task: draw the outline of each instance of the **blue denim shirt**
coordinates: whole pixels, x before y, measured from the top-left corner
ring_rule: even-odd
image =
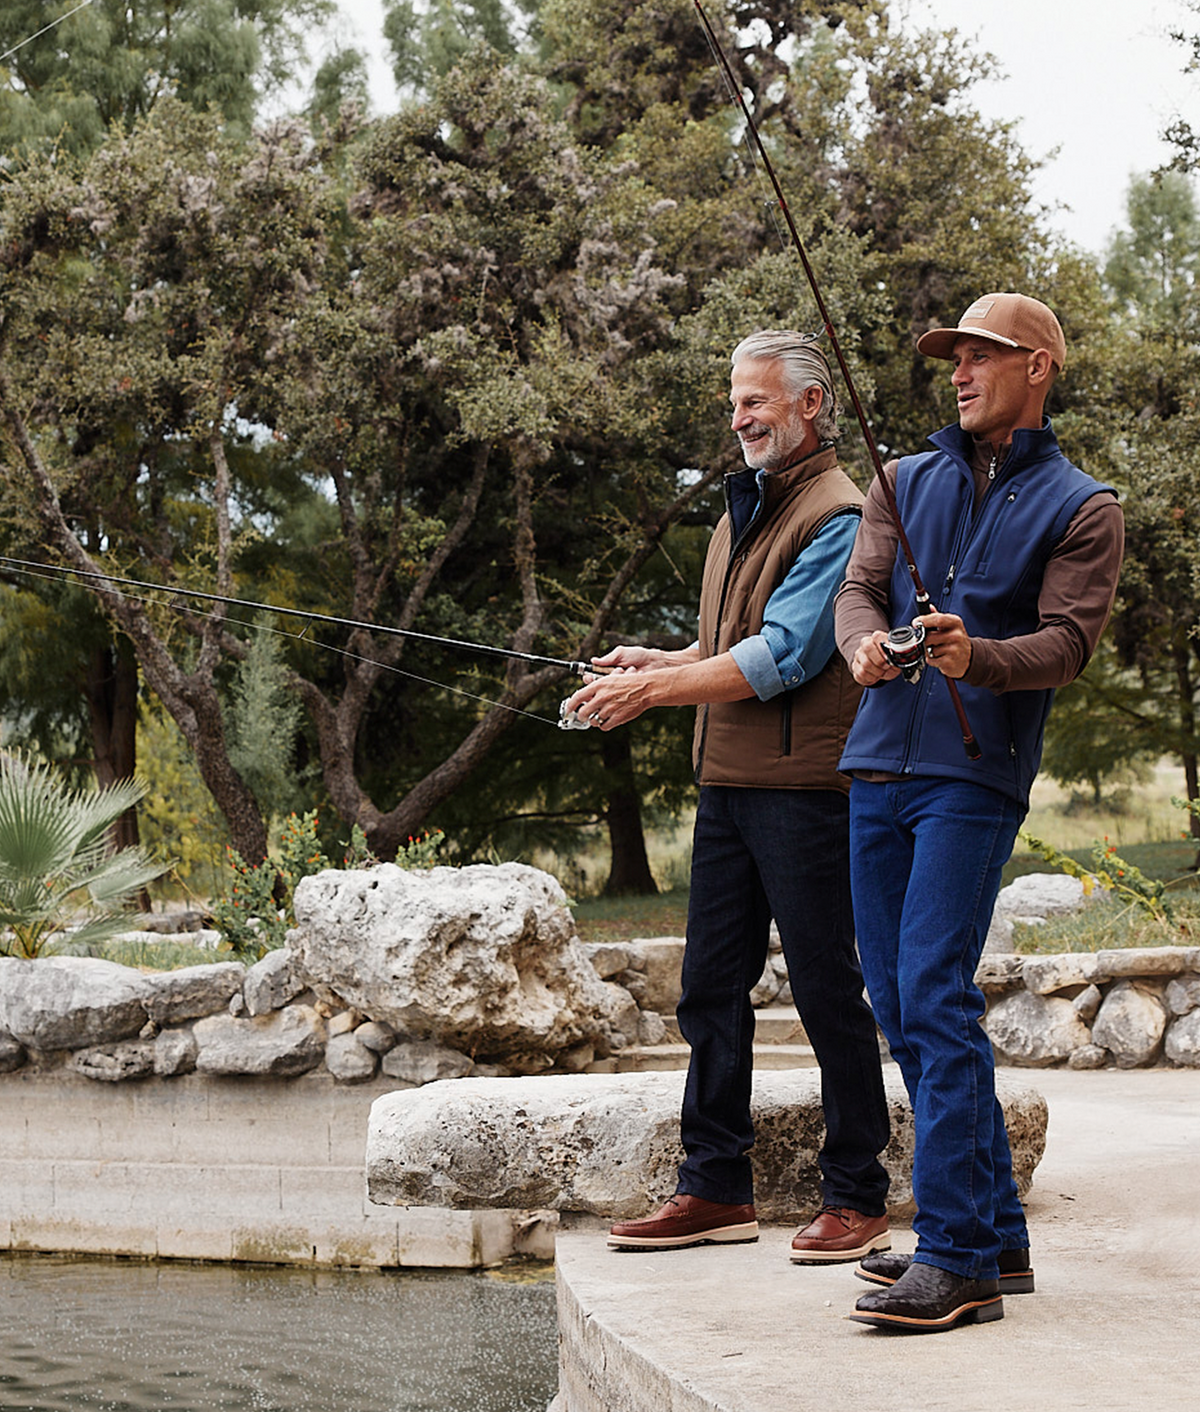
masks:
[[[760,632],[742,640],[730,649],[734,661],[759,699],[766,701],[813,678],[823,669],[835,650],[833,600],[843,579],[861,516],[850,511],[834,516],[817,533],[768,600]]]

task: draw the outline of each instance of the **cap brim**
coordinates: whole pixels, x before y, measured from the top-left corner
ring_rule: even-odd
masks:
[[[985,338],[1005,346],[1014,348],[1020,346],[1013,340],[990,332],[984,329],[967,327],[931,329],[917,339],[916,349],[923,355],[948,360],[952,358],[954,346],[958,339],[967,336],[973,336]]]

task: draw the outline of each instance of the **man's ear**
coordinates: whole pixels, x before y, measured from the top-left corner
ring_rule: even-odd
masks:
[[[812,421],[818,416],[824,399],[823,389],[819,386],[814,384],[806,388],[800,396],[799,402],[801,413],[805,420]]]
[[[1031,354],[1028,365],[1029,382],[1033,385],[1048,389],[1054,380],[1054,369],[1053,360],[1048,350],[1044,349],[1038,349]]]

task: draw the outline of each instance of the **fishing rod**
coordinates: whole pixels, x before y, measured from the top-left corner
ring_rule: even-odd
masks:
[[[732,67],[700,0],[693,0],[702,27],[732,99],[740,110],[753,143],[752,154],[756,150],[773,189],[775,199],[801,263],[868,450],[874,473],[883,493],[915,592],[918,616],[936,611],[920,576],[900,515],[894,491],[884,472],[882,460],[813,268],[790,211],[785,195],[742,90],[736,79]],[[966,755],[973,760],[981,758],[981,751],[970,727],[956,682],[944,676],[961,732]],[[903,647],[907,650],[916,630],[910,627],[898,630],[907,636]],[[914,679],[910,670],[903,671],[906,678]]]
[[[521,661],[529,664],[558,667],[578,676],[597,671],[589,663],[523,652],[493,645],[439,636],[382,624],[369,623],[316,612],[238,598],[179,586],[167,585],[100,572],[42,563],[0,555],[0,565],[52,576],[72,575],[109,584],[178,595],[203,601],[294,617],[362,631],[392,635],[440,646]]]

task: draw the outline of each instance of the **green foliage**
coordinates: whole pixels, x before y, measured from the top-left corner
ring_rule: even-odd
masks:
[[[688,0],[549,0],[544,4],[393,4],[388,22],[399,71],[422,99],[361,133],[332,113],[357,72],[352,61],[332,67],[318,110],[331,123],[316,141],[297,123],[243,141],[235,59],[226,118],[189,112],[194,87],[121,119],[86,163],[35,158],[12,168],[0,217],[0,371],[11,381],[10,420],[23,417],[74,537],[115,566],[286,605],[574,658],[619,640],[690,641],[705,539],[721,508],[713,488],[737,457],[728,429],[728,348],[756,324],[817,325],[816,310],[739,153],[737,124]],[[783,178],[881,442],[910,450],[952,404],[912,348],[914,332],[956,314],[984,285],[1008,286],[1049,268],[1083,292],[1084,275],[1051,258],[1027,199],[1030,164],[1006,126],[983,122],[969,96],[988,64],[954,36],[905,35],[880,3],[763,2],[717,15]],[[146,680],[181,727],[244,859],[263,856],[263,813],[328,804],[389,857],[437,811],[459,851],[552,843],[609,815],[614,778],[596,741],[547,732],[566,683],[556,672],[507,669],[394,639],[315,629],[267,662],[237,626],[179,609],[122,606]],[[664,711],[630,731],[634,775],[648,814],[669,815],[689,792],[687,714]],[[48,505],[30,492],[24,448],[5,432],[0,520],[41,536]],[[297,4],[240,4],[238,15],[284,24]],[[842,442],[852,470],[866,461],[853,431]],[[297,733],[284,701],[304,705]]]
[[[1122,666],[1135,674],[1141,693],[1129,725],[1146,747],[1182,760],[1190,799],[1200,797],[1200,724],[1197,719],[1200,660],[1200,462],[1197,458],[1200,418],[1195,391],[1200,374],[1200,323],[1197,318],[1196,279],[1200,264],[1200,215],[1192,182],[1175,172],[1133,181],[1128,197],[1128,229],[1113,239],[1104,276],[1116,304],[1115,335],[1110,339],[1091,411],[1089,468],[1121,489],[1126,525],[1126,554],[1111,634]],[[1192,819],[1193,834],[1200,835],[1200,820]]]
[[[229,884],[225,855],[228,833],[210,792],[205,787],[194,758],[174,721],[153,703],[142,715],[138,725],[138,756],[148,787],[138,809],[143,842],[152,853],[175,858],[172,875],[189,894],[206,900]]]
[[[88,946],[87,954],[92,957],[110,961],[120,965],[151,971],[168,971],[189,968],[203,963],[209,954],[192,943],[161,938],[140,939],[125,935],[108,941],[96,942]]]
[[[229,760],[245,781],[265,815],[281,817],[295,808],[299,788],[294,767],[295,744],[302,713],[300,704],[289,688],[289,676],[285,669],[280,638],[272,633],[263,615],[259,616],[248,640],[244,658],[237,664],[226,713]]]
[[[317,837],[318,815],[314,810],[300,817],[291,814],[284,825],[276,858],[269,857],[256,865],[248,864],[231,844],[226,850],[234,878],[229,896],[214,903],[211,910],[215,925],[223,933],[222,949],[232,950],[239,959],[255,961],[267,952],[283,945],[289,928],[295,925],[293,898],[296,882],[333,866]]]
[[[1089,870],[1074,859],[1043,840],[1021,830],[1019,836],[1028,848],[1062,872],[1081,881],[1085,895],[1090,895],[1094,888],[1098,885],[1129,906],[1139,908],[1155,921],[1166,927],[1172,920],[1172,905],[1166,894],[1167,883],[1159,878],[1151,878],[1118,854],[1115,847],[1107,839],[1095,841],[1092,851],[1094,867]]]
[[[439,829],[434,829],[409,837],[406,844],[397,851],[395,861],[398,866],[410,870],[426,870],[436,865],[436,855],[445,839],[445,833]],[[359,830],[354,841],[356,849],[365,849],[365,838]]]
[[[53,944],[80,952],[112,935],[123,926],[122,910],[148,882],[161,875],[169,866],[153,861],[140,849],[111,850],[107,837],[112,824],[145,793],[142,783],[127,781],[103,789],[77,790],[69,788],[47,764],[13,754],[0,755],[0,954],[34,958]],[[54,944],[54,937],[69,932],[69,939]]]
[[[383,34],[391,49],[393,73],[400,89],[425,93],[435,79],[444,76],[474,48],[484,45],[498,53],[510,56],[516,53],[523,12],[526,19],[537,10],[537,0],[524,0],[515,10],[496,0],[384,0]]]
[[[40,0],[6,0],[0,11],[0,53],[20,44],[0,73],[0,150],[44,145],[79,154],[98,147],[114,123],[127,130],[164,95],[173,94],[200,112],[212,107],[245,135],[260,97],[277,89],[292,77],[303,52],[302,30],[326,20],[336,8],[331,0],[142,0],[134,7],[121,0],[93,0],[44,34],[48,19],[60,17]]]

